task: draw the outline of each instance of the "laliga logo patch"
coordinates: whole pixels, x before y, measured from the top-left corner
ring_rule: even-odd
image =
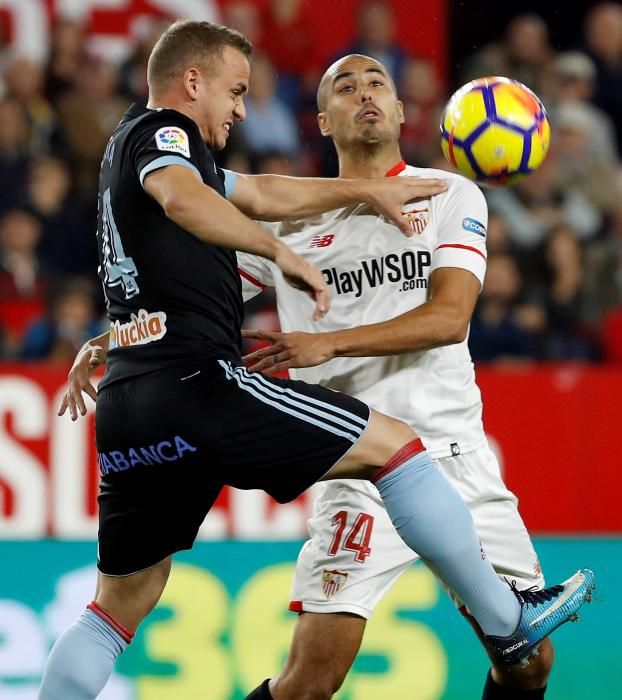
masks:
[[[402,212],[402,216],[408,221],[411,227],[416,234],[421,234],[427,225],[429,218],[429,209],[414,209],[414,210]]]
[[[165,127],[158,130],[155,135],[156,145],[159,150],[179,153],[189,158],[190,157],[189,142],[188,136],[184,130],[177,127]]]
[[[485,237],[486,235],[486,230],[485,226],[476,220],[468,217],[465,217],[462,222],[462,227],[467,231]]]

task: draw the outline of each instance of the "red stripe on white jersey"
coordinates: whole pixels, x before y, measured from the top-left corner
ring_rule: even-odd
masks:
[[[303,609],[303,605],[302,601],[290,601],[288,608],[289,610],[297,613],[301,613],[305,611]]]
[[[391,177],[397,175],[406,169],[406,162],[403,160],[397,164],[390,169],[385,173],[385,177]]]
[[[476,248],[469,246],[461,244],[443,244],[439,246],[434,250],[438,250],[444,248],[454,248],[466,250],[474,252],[481,256],[485,261],[487,260],[486,255],[481,251]]]
[[[261,282],[244,270],[238,266],[238,271],[239,275],[256,286],[262,289],[266,289],[266,285]]]

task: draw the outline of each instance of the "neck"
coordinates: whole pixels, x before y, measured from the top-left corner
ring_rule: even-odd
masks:
[[[398,142],[389,144],[373,144],[345,151],[338,148],[339,166],[339,178],[377,178],[384,177],[387,172],[401,161],[402,157]]]
[[[150,96],[147,103],[147,108],[153,110],[161,108],[164,109],[171,109],[181,113],[190,118],[194,119],[192,111],[192,103],[181,100],[176,96],[169,93],[158,96]]]
[[[195,122],[199,128],[202,137],[205,139],[201,126],[196,119],[193,111],[191,102],[187,102],[169,94],[170,95],[154,96],[150,96],[146,106],[149,109],[154,110],[159,108],[166,109],[172,109],[186,116]]]

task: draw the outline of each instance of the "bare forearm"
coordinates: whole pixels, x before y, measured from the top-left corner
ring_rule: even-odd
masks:
[[[203,240],[216,245],[257,255],[273,260],[280,244],[274,237],[255,224],[224,198],[210,192],[205,188],[198,197],[184,197],[182,202],[172,202],[165,210],[168,217],[181,227]]]
[[[257,219],[267,221],[278,221],[291,218],[304,218],[318,215],[324,212],[367,201],[369,185],[365,181],[350,179],[300,178],[275,175],[252,176],[257,186],[258,194],[252,204],[252,211],[246,212]]]
[[[428,303],[392,319],[379,323],[327,333],[327,340],[331,345],[333,357],[346,356],[354,357],[394,355],[425,350],[461,342],[466,335],[466,329],[460,314],[450,305]]]

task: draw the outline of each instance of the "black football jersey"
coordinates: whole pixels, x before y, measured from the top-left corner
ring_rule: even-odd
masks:
[[[98,206],[99,275],[103,285],[111,325],[107,372],[103,384],[154,371],[166,366],[195,364],[208,357],[239,361],[241,344],[240,331],[243,315],[243,305],[235,251],[206,243],[168,219],[160,205],[143,189],[144,178],[152,171],[170,164],[177,164],[192,169],[205,184],[225,197],[225,173],[216,166],[211,153],[201,138],[198,126],[189,118],[172,109],[150,110],[134,104],[124,116],[108,143],[101,165]]]

